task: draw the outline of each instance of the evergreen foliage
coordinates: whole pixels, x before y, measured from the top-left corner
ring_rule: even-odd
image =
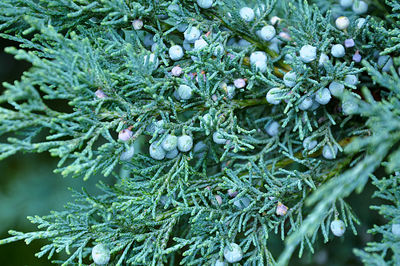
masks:
[[[10,230],[11,237],[1,240],[0,245],[24,239],[27,244],[39,238],[49,241],[36,256],[52,259],[55,253],[66,252],[66,259],[53,261],[65,265],[90,265],[94,258],[93,247],[106,253],[99,261],[109,260],[111,265],[215,265],[217,261],[229,261],[231,257],[239,258],[237,265],[287,265],[298,247],[299,257],[306,251],[314,252],[317,238],[327,242],[335,237],[330,230],[332,221],[341,219],[346,227],[346,234],[356,234],[360,221],[345,198],[354,193],[360,193],[369,181],[376,186],[375,196],[390,201],[389,205],[371,206],[389,221],[387,225],[377,225],[369,232],[382,235],[382,242],[370,242],[364,250],[354,250],[366,265],[395,265],[400,263],[399,235],[394,234],[391,224],[400,224],[398,175],[393,173],[400,170],[400,80],[399,76],[400,20],[400,1],[340,1],[215,0],[209,9],[207,1],[145,0],[132,1],[118,0],[91,1],[87,0],[2,0],[0,4],[0,36],[18,42],[20,46],[6,48],[16,59],[29,61],[33,65],[17,82],[3,84],[6,90],[0,97],[0,134],[8,139],[0,145],[0,159],[22,152],[47,152],[60,159],[56,171],[62,175],[86,179],[96,174],[115,176],[114,186],[99,182],[100,196],[74,191],[75,201],[67,204],[64,211],[55,211],[44,217],[29,217],[39,230],[25,233]],[[271,254],[270,235],[278,235],[286,247],[278,257]],[[338,29],[334,23],[339,16],[346,16],[350,23]],[[242,253],[230,257],[226,254],[234,244],[240,245]],[[68,103],[69,112],[49,107],[50,103]],[[378,176],[379,167],[384,168],[389,177]],[[276,37],[269,39],[275,33],[267,25],[276,27]],[[353,2],[348,8],[341,2]],[[361,11],[368,2],[368,12]],[[346,47],[343,57],[340,46]]]

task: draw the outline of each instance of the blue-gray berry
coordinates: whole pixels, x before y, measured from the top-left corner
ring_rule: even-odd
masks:
[[[313,149],[317,146],[318,142],[317,141],[312,139],[311,137],[308,137],[303,140],[303,145],[304,149],[308,150],[312,150]]]
[[[310,109],[313,104],[313,101],[311,97],[306,97],[306,99],[305,97],[299,105],[298,104],[299,109],[304,111]]]
[[[304,45],[300,50],[300,59],[305,63],[309,63],[315,60],[317,56],[317,48],[310,45]]]
[[[315,101],[322,105],[326,105],[331,99],[331,94],[329,90],[330,89],[325,88],[321,88],[323,89],[318,90],[315,95]]]
[[[322,154],[324,158],[330,160],[335,159],[338,151],[338,149],[336,145],[333,145],[332,148],[327,143],[323,148]]]
[[[288,72],[284,75],[283,79],[284,83],[287,87],[294,87],[296,84],[297,74],[295,72],[291,71],[289,72]]]
[[[333,45],[331,49],[331,53],[333,57],[340,58],[344,56],[345,54],[345,49],[343,45],[339,44],[334,44],[336,45]]]
[[[164,138],[164,139],[161,144],[162,148],[166,151],[168,152],[171,151],[177,147],[177,137],[173,135],[169,134]]]
[[[169,55],[172,60],[176,61],[181,59],[184,55],[184,53],[182,47],[179,45],[173,45],[175,46],[171,46],[169,50]]]
[[[103,244],[98,244],[92,248],[92,257],[95,264],[100,265],[105,265],[109,262],[110,258],[110,250]]]
[[[177,94],[181,100],[187,100],[191,98],[193,93],[191,88],[189,86],[185,85],[181,85],[178,87]]]
[[[193,138],[191,136],[185,135],[181,135],[183,136],[178,137],[178,149],[182,152],[187,152],[191,150],[193,146]]]
[[[344,85],[340,83],[334,81],[330,83],[329,88],[330,91],[333,96],[338,97],[342,95],[344,90]]]
[[[160,160],[164,159],[166,154],[165,150],[160,146],[162,145],[157,145],[157,143],[155,142],[151,144],[149,148],[149,152],[151,157],[156,160]]]

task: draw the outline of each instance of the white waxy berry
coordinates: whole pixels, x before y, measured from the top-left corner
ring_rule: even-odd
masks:
[[[335,158],[337,158],[336,157],[338,150],[337,146],[335,145],[334,144],[331,149],[331,146],[327,144],[323,148],[322,154],[325,159],[331,160]]]
[[[173,76],[177,76],[177,77],[181,75],[183,73],[183,69],[182,68],[178,66],[174,66],[171,71],[171,73]]]
[[[339,44],[334,44],[336,45],[333,45],[331,49],[331,53],[333,57],[340,58],[344,56],[345,54],[345,49],[343,45]]]
[[[326,105],[331,99],[331,94],[328,88],[323,88],[319,90],[315,93],[315,101],[322,105]]]
[[[179,151],[183,152],[187,152],[191,150],[193,146],[193,138],[191,136],[185,135],[181,135],[183,136],[178,137],[178,144],[177,144]]]
[[[400,236],[400,224],[396,223],[392,224],[391,230],[394,235],[396,236]]]
[[[305,150],[311,150],[315,148],[317,146],[318,142],[315,140],[314,140],[310,137],[306,137],[303,141],[303,146]]]
[[[353,12],[360,15],[361,14],[363,14],[367,12],[368,10],[368,4],[366,2],[362,1],[355,1],[353,4],[352,8]]]
[[[340,97],[343,93],[344,89],[344,85],[340,83],[334,81],[330,83],[329,88],[330,91],[332,95],[336,97]]]
[[[347,17],[343,16],[341,16],[337,18],[335,22],[336,27],[340,30],[344,30],[347,29],[350,23],[350,21]]]
[[[278,16],[273,16],[272,18],[271,16],[270,23],[273,25],[275,25],[280,23],[281,22],[281,18],[277,17]]]
[[[273,88],[269,90],[266,96],[266,99],[268,103],[275,105],[279,104],[281,102],[282,92],[280,88]]]
[[[179,45],[174,45],[170,47],[169,51],[169,55],[172,60],[176,61],[181,59],[184,55],[184,53],[182,47]]]
[[[226,144],[227,140],[222,136],[222,134],[218,132],[214,132],[213,135],[213,141],[217,144]]]
[[[194,44],[194,50],[198,51],[203,49],[204,48],[208,46],[208,44],[204,39],[200,38],[201,39],[196,40]]]
[[[353,2],[353,0],[340,0],[340,4],[343,8],[347,8],[352,6]]]
[[[257,51],[253,52],[250,56],[250,64],[255,65],[255,63],[260,61],[263,62],[267,62],[267,58],[268,60],[266,53],[262,51]]]
[[[118,135],[118,139],[122,141],[128,141],[131,137],[132,139],[133,133],[130,129],[129,129],[124,129],[120,131]]]
[[[234,81],[234,86],[239,89],[242,88],[244,88],[246,85],[246,81],[244,79],[240,78],[235,80]]]
[[[241,247],[235,243],[230,243],[229,245],[224,248],[224,256],[227,262],[230,263],[235,263],[239,261],[243,258],[243,253]]]
[[[217,260],[214,265],[215,266],[227,266],[227,263],[223,261],[219,260]]]
[[[383,69],[382,70],[383,72],[387,72],[390,71],[391,66],[393,66],[393,61],[391,57],[387,55],[383,55],[385,56],[379,56],[378,61],[378,66]]]
[[[304,45],[300,50],[300,59],[305,63],[309,63],[315,60],[317,56],[317,48],[310,45]]]
[[[181,100],[187,100],[191,98],[193,93],[192,89],[189,86],[185,85],[181,85],[178,87],[177,94]]]
[[[189,27],[184,33],[184,37],[187,42],[192,43],[193,43],[200,38],[201,33],[200,32],[196,27]]]
[[[274,27],[270,25],[267,25],[262,28],[260,32],[261,39],[265,40],[263,41],[268,41],[272,40],[275,36],[276,35],[276,31]]]
[[[100,265],[105,265],[109,262],[110,258],[110,250],[103,244],[98,244],[92,248],[92,257],[95,264]]]
[[[252,9],[248,7],[243,7],[242,9],[241,7],[239,14],[240,12],[240,17],[247,22],[248,22],[252,21],[255,17],[255,13],[254,13],[253,9]]]
[[[108,96],[100,89],[98,89],[95,93],[96,97],[100,99],[106,98]]]
[[[143,21],[139,19],[135,19],[137,20],[133,20],[132,25],[135,30],[139,30],[142,29],[143,25]]]
[[[120,160],[124,161],[128,161],[129,160],[133,157],[135,150],[134,146],[132,145],[130,146],[126,149],[126,150],[122,152],[120,156]]]
[[[321,53],[319,60],[319,66],[322,66],[329,62],[329,56],[324,53]]]
[[[266,124],[265,129],[265,130],[270,136],[274,136],[278,135],[280,126],[278,122],[274,121],[271,122]]]
[[[276,209],[276,215],[281,216],[287,215],[286,214],[288,210],[288,207],[283,204],[280,202],[278,202]]]
[[[355,75],[349,74],[351,75],[346,75],[344,81],[346,83],[350,85],[354,85],[353,86],[357,85],[358,81],[358,77]]]
[[[311,97],[306,97],[306,99],[305,97],[299,105],[298,104],[299,109],[304,111],[309,109],[313,105],[313,101]]]
[[[162,145],[157,145],[157,143],[155,142],[151,144],[149,148],[149,152],[151,157],[156,160],[160,160],[164,159],[166,154],[165,150],[160,146]]]
[[[266,61],[256,61],[254,65],[256,70],[262,72],[262,73],[266,71],[267,69],[267,65]]]
[[[338,219],[335,219],[335,220],[331,222],[330,227],[332,232],[335,236],[340,237],[345,233],[346,229],[346,227],[343,221]]]
[[[294,87],[296,84],[297,74],[295,72],[291,71],[289,72],[288,72],[284,75],[283,79],[284,83],[287,87]]]
[[[176,157],[179,153],[178,149],[176,148],[172,150],[167,152],[165,156],[167,159],[172,159]]]
[[[174,150],[177,146],[177,137],[173,135],[169,134],[164,138],[164,139],[161,144],[162,148],[166,151],[168,152]]]
[[[213,0],[197,0],[197,5],[198,3],[199,7],[206,9],[211,7],[213,3]]]

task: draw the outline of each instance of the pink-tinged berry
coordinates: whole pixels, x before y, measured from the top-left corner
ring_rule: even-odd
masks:
[[[239,89],[242,88],[244,88],[246,85],[246,81],[244,79],[240,78],[235,80],[234,81],[234,86]]]
[[[108,96],[100,89],[98,89],[95,93],[96,97],[100,99],[106,98]]]
[[[282,216],[286,215],[287,211],[288,211],[288,207],[283,204],[280,202],[278,202],[276,209],[276,213],[278,216]]]
[[[361,62],[362,58],[362,57],[359,52],[358,49],[353,56],[353,58],[352,56],[353,61],[358,63]]]
[[[128,141],[131,137],[132,139],[133,133],[130,129],[124,129],[119,132],[118,139],[122,141]]]
[[[177,77],[181,75],[183,73],[183,69],[179,66],[174,66],[171,71],[171,73],[173,76],[177,76]]]
[[[133,21],[132,24],[132,25],[135,30],[139,30],[142,29],[143,25],[143,21],[139,19],[137,19]]]
[[[346,39],[344,42],[345,47],[347,48],[354,47],[355,45],[355,43],[353,39],[351,37],[350,39]]]

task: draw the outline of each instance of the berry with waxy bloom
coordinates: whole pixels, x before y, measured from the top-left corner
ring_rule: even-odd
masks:
[[[224,256],[227,262],[230,263],[235,263],[239,261],[243,258],[243,253],[241,247],[235,243],[230,243],[229,245],[224,248]]]
[[[332,220],[330,227],[332,232],[335,236],[340,237],[345,233],[346,229],[346,227],[343,221],[339,219],[336,218],[333,222]]]
[[[103,244],[98,244],[92,248],[92,257],[95,264],[100,265],[105,265],[109,262],[110,258],[110,250]]]
[[[178,143],[177,144],[179,151],[183,152],[187,152],[191,150],[193,146],[193,138],[191,136],[185,135],[181,135],[183,136],[179,136],[177,140]]]
[[[174,66],[171,71],[171,73],[173,76],[177,76],[177,77],[181,75],[183,73],[183,69],[179,66]]]
[[[254,20],[255,16],[255,14],[253,10],[254,9],[252,9],[248,7],[244,7],[240,9],[239,13],[241,18],[247,22],[249,22],[253,20]]]
[[[239,89],[242,88],[244,88],[246,86],[246,82],[245,79],[240,78],[235,80],[234,81],[234,86]]]
[[[142,29],[143,25],[143,21],[139,19],[135,19],[137,20],[133,20],[132,25],[135,30],[139,30]]]
[[[280,202],[278,202],[276,209],[276,215],[281,216],[287,215],[286,214],[288,210],[288,207],[283,204]]]
[[[122,141],[127,141],[132,138],[133,134],[133,132],[128,128],[129,129],[124,129],[120,131],[118,135],[118,139]]]
[[[150,157],[151,157],[156,160],[163,160],[165,157],[166,153],[164,149],[159,145],[155,142],[154,142],[150,145],[149,150]]]
[[[331,51],[332,56],[337,57],[335,58],[340,58],[344,56],[345,54],[345,47],[344,49],[343,45],[339,44],[336,44],[332,46]]]
[[[100,99],[106,98],[108,96],[100,89],[98,89],[95,93],[96,97]]]
[[[343,16],[341,16],[337,18],[335,22],[336,26],[339,30],[343,30],[347,29],[350,23],[350,21],[347,17]]]
[[[317,48],[310,45],[304,45],[300,50],[300,56],[301,60],[305,63],[309,63],[315,60],[317,56]]]

